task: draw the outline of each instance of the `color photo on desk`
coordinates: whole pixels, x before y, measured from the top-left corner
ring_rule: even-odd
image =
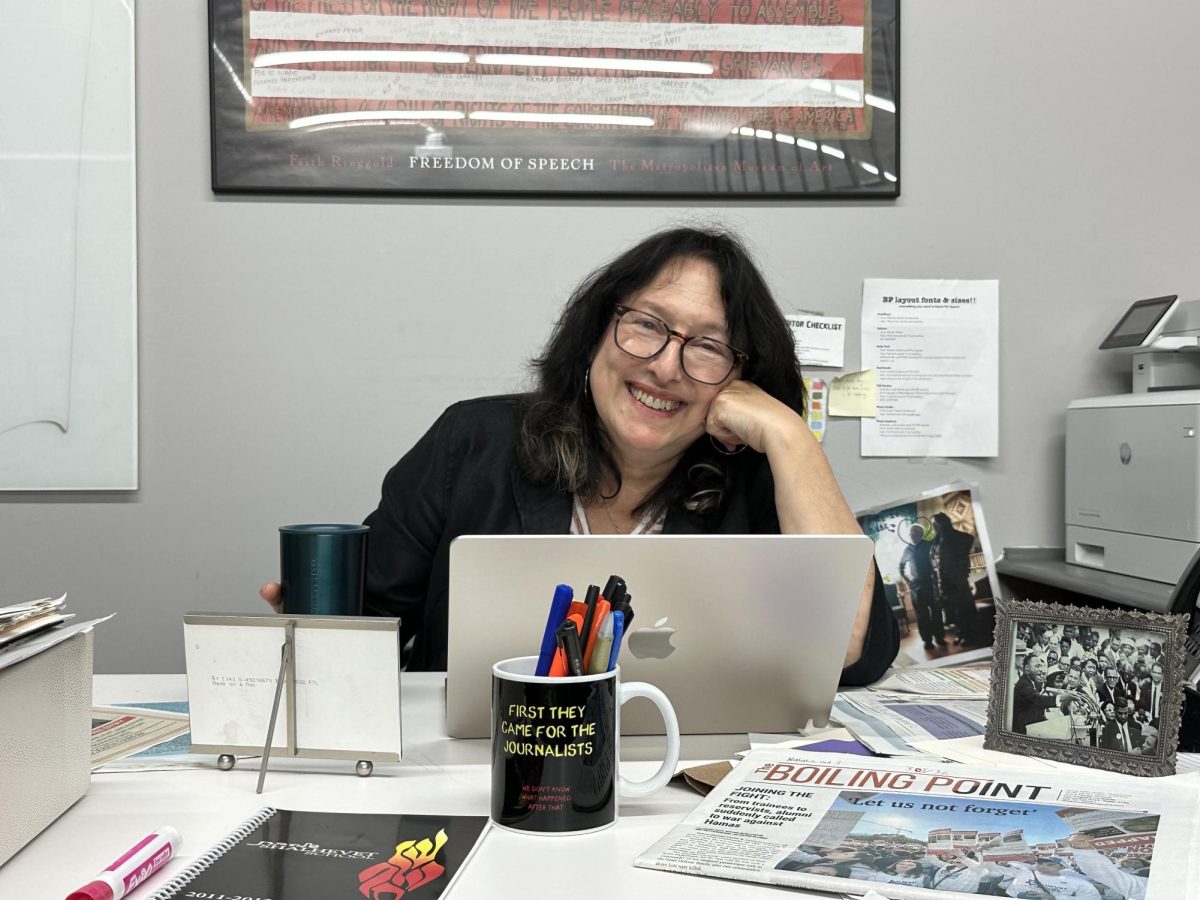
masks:
[[[1132,774],[1174,775],[1182,701],[1183,638],[1188,618],[1121,610],[1107,610],[1003,599],[999,603],[985,747]]]
[[[981,508],[966,485],[953,484],[857,513],[859,525],[875,544],[875,557],[887,598],[900,627],[901,641],[896,666],[933,667],[985,659],[991,654],[994,614],[993,598],[999,593]]]
[[[943,802],[920,802],[910,793],[878,793],[842,791],[803,844],[774,866],[777,870],[960,894],[1037,898],[1073,897],[1112,900],[1129,900],[1146,896],[1160,816],[1154,811],[1099,809],[1054,804],[954,797],[935,798]]]

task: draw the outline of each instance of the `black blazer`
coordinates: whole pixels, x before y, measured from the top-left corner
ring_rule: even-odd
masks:
[[[1056,705],[1055,697],[1039,689],[1032,677],[1023,673],[1015,684],[1012,705],[1012,731],[1022,735],[1026,734],[1027,725],[1046,721],[1045,710]]]
[[[513,395],[464,401],[451,406],[385,477],[379,506],[365,521],[370,527],[364,612],[402,618],[402,639],[416,638],[408,664],[409,670],[444,670],[446,666],[449,543],[457,536],[476,534],[567,534],[570,530],[572,496],[552,486],[533,484],[520,472],[517,452],[521,396]],[[725,534],[778,533],[773,484],[765,456],[750,451],[731,458],[731,487],[719,510],[704,516],[673,508],[667,512],[664,534]],[[861,660],[842,672],[843,684],[864,684],[879,678],[896,656],[899,640],[897,625],[890,610],[877,572],[870,626]]]

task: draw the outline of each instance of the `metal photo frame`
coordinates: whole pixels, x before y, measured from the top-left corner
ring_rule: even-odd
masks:
[[[404,0],[209,0],[213,191],[221,192],[297,192],[811,199],[893,199],[899,195],[899,0],[831,0],[786,5],[772,0],[711,0],[707,3],[665,3],[654,0],[475,0],[461,3],[420,3]]]
[[[365,762],[398,762],[402,751],[400,643],[399,619],[384,617],[254,614],[190,613],[184,616],[185,651],[193,752],[227,755],[262,755],[264,768],[273,751],[277,757],[338,759]]]
[[[985,748],[1136,775],[1174,775],[1183,697],[1185,616],[1147,613],[1135,610],[1100,609],[1009,599],[998,602]],[[1124,676],[1127,669],[1133,673],[1132,681]]]

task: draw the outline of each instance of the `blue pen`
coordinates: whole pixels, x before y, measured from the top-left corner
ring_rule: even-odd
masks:
[[[613,633],[612,644],[607,669],[607,671],[612,671],[616,664],[620,647],[620,643],[623,636],[624,628],[624,614],[620,611],[615,611],[609,614],[613,624]]]
[[[546,626],[534,675],[541,676],[548,676],[557,645],[556,630],[564,621],[573,597],[573,589],[570,585],[559,584],[556,588]]]

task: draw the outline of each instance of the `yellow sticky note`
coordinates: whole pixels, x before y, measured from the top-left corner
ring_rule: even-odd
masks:
[[[829,389],[829,415],[848,417],[875,417],[877,396],[876,369],[869,369],[864,371],[846,374],[833,379]]]

